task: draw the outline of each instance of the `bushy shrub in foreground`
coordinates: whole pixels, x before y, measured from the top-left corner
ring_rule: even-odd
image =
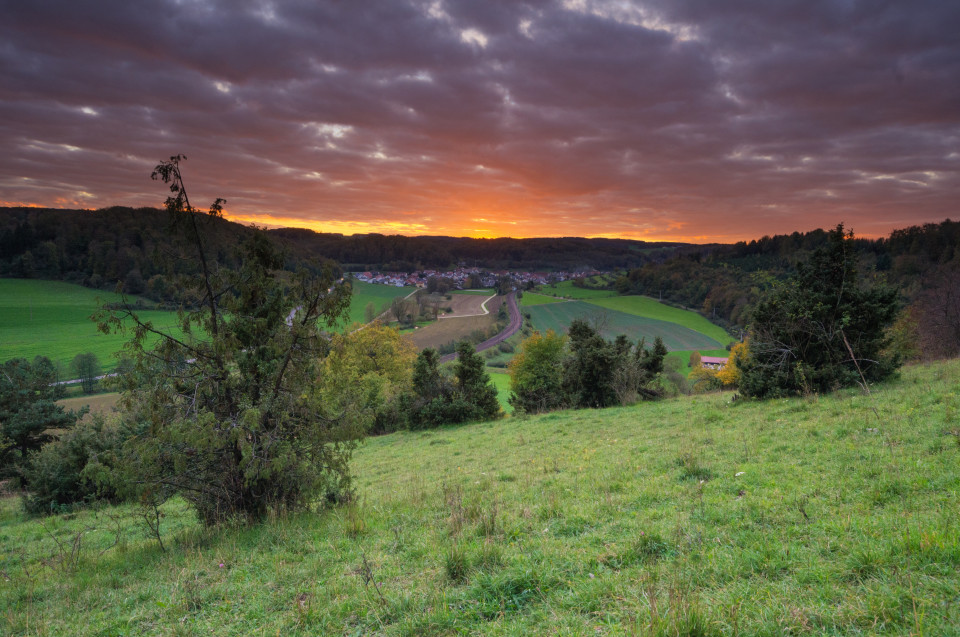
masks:
[[[477,354],[472,343],[462,340],[457,346],[458,359],[454,365],[452,378],[446,375],[439,365],[439,355],[431,348],[421,351],[414,365],[413,378],[413,393],[405,397],[404,408],[407,415],[407,422],[410,429],[423,429],[443,425],[499,418],[502,414],[497,396],[497,392],[485,370],[483,357]]]
[[[741,363],[740,390],[748,396],[767,397],[828,392],[838,388],[882,380],[895,372],[901,363],[898,353],[888,348],[887,328],[893,324],[901,307],[898,291],[879,282],[866,282],[858,274],[856,253],[852,242],[853,234],[845,232],[842,223],[829,233],[828,244],[814,252],[808,262],[799,264],[797,276],[778,286],[755,306],[751,319],[749,354]]]
[[[118,455],[129,432],[125,431],[116,421],[108,422],[98,414],[81,422],[54,441],[49,443],[30,455],[28,465],[24,472],[24,482],[29,493],[24,499],[24,508],[31,513],[46,513],[58,511],[64,508],[98,499],[118,500],[118,490],[110,480],[111,471],[116,464]]]

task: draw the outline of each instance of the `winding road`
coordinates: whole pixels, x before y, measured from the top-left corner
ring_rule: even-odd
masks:
[[[515,334],[520,328],[522,324],[522,319],[517,305],[516,292],[511,292],[506,297],[506,301],[510,317],[510,321],[505,329],[493,337],[477,345],[476,351],[480,352],[495,346],[499,344]],[[439,362],[444,363],[452,361],[456,359],[457,355],[455,352],[441,357]]]

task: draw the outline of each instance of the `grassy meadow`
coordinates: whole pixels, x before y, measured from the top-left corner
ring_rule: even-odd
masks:
[[[112,371],[116,364],[115,354],[129,338],[121,334],[102,335],[90,318],[101,303],[120,303],[121,297],[117,294],[58,281],[15,279],[0,279],[0,361],[16,357],[32,358],[39,355],[47,356],[64,367],[65,373],[69,376],[69,365],[77,354],[91,352],[97,355],[105,372]],[[405,296],[414,290],[409,287],[399,288],[353,281],[353,294],[345,327],[357,322],[364,323],[365,306],[372,301],[378,312],[396,296]],[[176,314],[168,311],[145,310],[139,312],[141,317],[163,328],[173,327],[176,334]],[[152,302],[145,300],[148,307]]]
[[[387,308],[392,300],[397,297],[405,297],[414,291],[414,287],[398,287],[364,282],[353,279],[351,282],[353,293],[344,327],[349,328],[356,323],[366,323],[365,308],[372,301],[378,315]]]
[[[497,389],[498,395],[498,399],[505,413],[510,414],[514,411],[509,402],[509,397],[511,393],[510,384],[510,375],[505,370],[486,368],[494,385]]]
[[[611,310],[675,323],[701,333],[717,342],[721,345],[725,345],[734,339],[725,330],[697,313],[667,305],[649,297],[639,296],[622,296],[618,297],[589,299],[589,303]]]
[[[589,299],[593,299],[617,296],[617,292],[612,290],[594,289],[575,287],[572,280],[565,281],[541,286],[540,290],[543,294],[577,300]]]
[[[533,292],[524,292],[519,303],[520,307],[526,307],[554,303],[564,302],[563,299],[553,296],[535,293]]]
[[[57,281],[18,279],[0,279],[0,362],[17,357],[32,358],[43,355],[62,365],[68,377],[70,363],[77,354],[91,352],[97,355],[105,372],[112,370],[117,363],[114,353],[119,351],[128,338],[122,334],[100,334],[90,317],[98,309],[99,303],[119,303],[123,299],[117,294]],[[176,329],[176,314],[168,311],[145,310],[138,313],[145,320],[151,321],[158,327]]]
[[[714,349],[722,347],[721,343],[703,333],[676,322],[647,317],[602,307],[586,301],[572,301],[568,302],[536,305],[523,308],[525,313],[529,313],[533,327],[538,330],[544,332],[551,329],[558,333],[566,331],[572,321],[578,318],[589,320],[602,315],[604,324],[601,334],[606,338],[613,338],[620,334],[625,334],[634,343],[643,337],[651,344],[656,336],[661,336],[668,349],[673,350]]]
[[[358,501],[342,508],[273,519],[264,524],[204,531],[180,502],[165,505],[162,526],[165,553],[137,521],[135,509],[126,506],[32,519],[23,515],[15,498],[0,499],[0,635],[248,635],[960,635],[960,361],[905,368],[901,378],[877,387],[868,396],[852,389],[829,396],[758,402],[732,401],[729,393],[680,398],[622,408],[565,412],[422,432],[400,433],[368,440],[354,457]]]

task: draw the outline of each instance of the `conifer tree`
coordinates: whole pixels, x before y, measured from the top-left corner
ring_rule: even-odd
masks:
[[[55,402],[62,396],[62,387],[56,384],[57,378],[56,369],[50,360],[45,357],[37,357],[32,362],[22,358],[11,359],[0,365],[0,476],[7,477],[14,475],[23,468],[30,454],[55,438],[53,431],[66,429],[74,425],[79,414],[65,410]]]
[[[797,275],[787,282],[779,285],[764,299],[757,303],[752,313],[749,354],[741,363],[740,389],[747,395],[761,397],[828,392],[838,388],[859,384],[863,386],[890,376],[901,365],[897,353],[885,351],[887,342],[886,330],[894,321],[901,307],[898,291],[879,282],[865,283],[858,274],[856,253],[852,242],[853,234],[840,225],[829,233],[827,245],[816,250],[807,262],[799,264]]]
[[[293,277],[280,276],[284,257],[263,232],[254,232],[240,248],[236,269],[221,268],[216,251],[210,250],[208,233],[222,212],[222,200],[217,199],[205,215],[189,204],[180,169],[181,155],[156,167],[153,177],[168,184],[172,193],[165,205],[194,249],[198,273],[189,280],[198,301],[195,307],[180,308],[179,333],[167,332],[142,319],[133,308],[100,312],[100,330],[121,330],[129,320],[135,326],[126,353],[134,363],[134,371],[121,379],[126,391],[123,400],[134,435],[124,449],[124,476],[131,490],[141,501],[154,506],[177,494],[190,503],[203,523],[212,524],[235,517],[256,520],[270,512],[306,508],[318,497],[339,498],[349,490],[348,460],[356,439],[363,433],[356,421],[328,411],[320,398],[317,381],[328,342],[319,329],[335,325],[347,309],[351,291],[332,264],[322,265],[319,276],[303,269]]]

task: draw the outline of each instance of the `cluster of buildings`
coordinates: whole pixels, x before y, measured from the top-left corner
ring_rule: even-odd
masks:
[[[450,271],[432,270],[419,270],[411,273],[395,272],[360,272],[353,275],[356,279],[364,282],[402,287],[407,286],[426,287],[428,280],[432,277],[444,278],[453,282],[453,286],[460,289],[495,286],[498,279],[502,277],[510,277],[519,288],[529,283],[540,285],[564,281],[569,279],[602,274],[598,271],[578,272],[535,272],[500,270],[486,270],[475,267],[460,267]]]

